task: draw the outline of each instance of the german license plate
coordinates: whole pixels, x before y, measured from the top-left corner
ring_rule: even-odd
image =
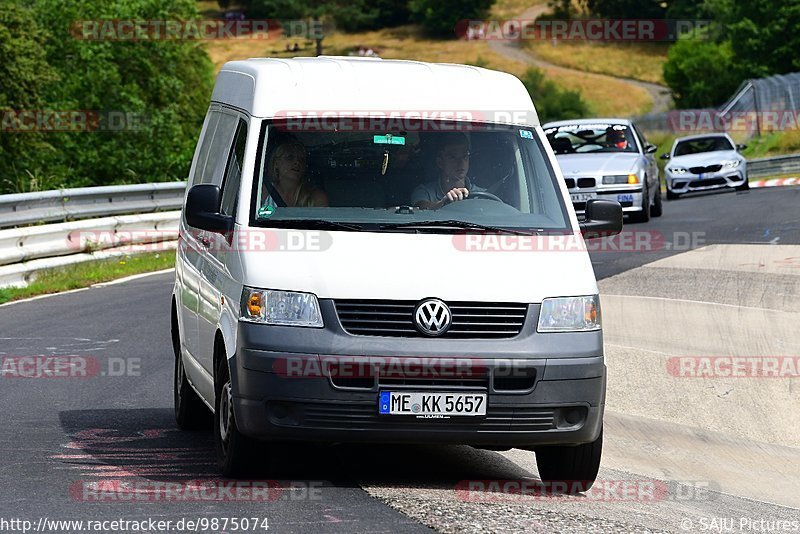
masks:
[[[389,415],[444,416],[482,416],[486,414],[486,393],[439,393],[417,392],[395,392],[381,391],[379,402],[379,413]]]
[[[596,193],[571,193],[570,196],[572,202],[585,202],[591,199],[596,198]]]

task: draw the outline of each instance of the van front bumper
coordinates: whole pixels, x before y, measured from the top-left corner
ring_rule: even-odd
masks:
[[[282,327],[241,322],[238,327],[237,353],[229,360],[236,420],[240,431],[247,436],[279,441],[443,443],[493,447],[534,448],[541,445],[580,444],[594,441],[600,433],[604,407],[606,379],[601,332],[539,334],[534,331],[539,307],[531,304],[522,333],[513,338],[484,340],[373,337],[348,335],[337,321],[328,320],[328,306],[321,301],[327,326],[321,329]],[[487,415],[438,418],[379,414],[378,400],[381,391],[472,392],[487,394]],[[396,369],[412,369],[417,373],[401,381],[381,378],[378,374],[367,376],[360,370],[374,368],[375,362],[388,363]],[[360,381],[342,380],[330,366],[343,361]],[[507,382],[507,377],[523,375],[530,381]]]

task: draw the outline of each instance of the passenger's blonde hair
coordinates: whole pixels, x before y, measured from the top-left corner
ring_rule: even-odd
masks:
[[[292,139],[281,143],[273,150],[269,158],[267,167],[270,180],[274,184],[279,182],[279,177],[277,173],[277,162],[279,158],[293,150],[297,150],[303,155],[304,163],[306,158],[306,152],[303,144],[296,140]]]

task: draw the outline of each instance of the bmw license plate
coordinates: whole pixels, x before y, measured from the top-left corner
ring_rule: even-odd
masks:
[[[571,193],[570,196],[572,202],[586,202],[589,200],[597,197],[597,193]]]
[[[486,393],[438,393],[416,392],[395,392],[381,391],[379,402],[379,413],[387,415],[443,416],[482,416],[486,414]]]

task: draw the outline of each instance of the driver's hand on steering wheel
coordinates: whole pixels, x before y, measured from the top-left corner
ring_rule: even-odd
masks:
[[[456,187],[449,190],[441,200],[442,204],[446,204],[448,203],[466,199],[469,195],[469,190],[465,187]]]

